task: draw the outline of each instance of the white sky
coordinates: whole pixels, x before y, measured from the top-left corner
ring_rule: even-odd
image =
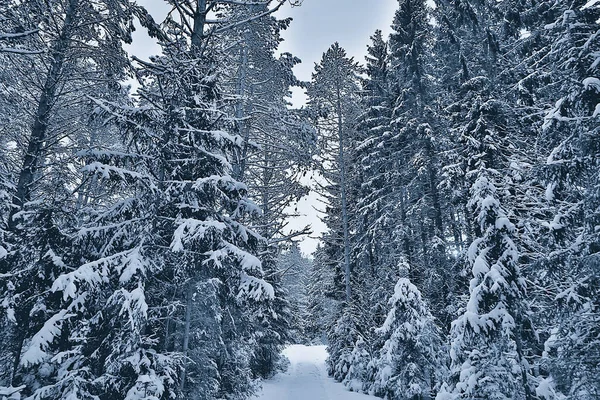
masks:
[[[398,5],[397,0],[304,0],[300,7],[292,7],[287,3],[277,14],[278,18],[292,17],[293,19],[289,29],[283,33],[284,41],[279,49],[283,52],[290,52],[304,62],[294,68],[297,78],[306,81],[310,80],[315,63],[320,61],[322,54],[336,41],[358,62],[363,63],[366,52],[366,47],[370,42],[370,37],[376,29],[382,29],[385,38],[389,34],[393,15]],[[312,226],[314,233],[311,238],[305,238],[300,245],[302,251],[306,254],[312,253],[317,247],[319,235],[325,231],[325,226],[320,220],[315,208],[324,209],[314,191],[296,205],[294,205],[303,216],[290,222],[290,227],[300,228],[308,224]],[[141,28],[134,35],[134,43],[127,49],[141,59],[157,53],[159,49],[155,42],[142,32]],[[139,0],[138,3],[146,7],[159,23],[169,10],[163,0]],[[306,101],[302,91],[295,90],[292,101],[295,106],[300,106]]]
[[[366,47],[370,42],[370,36],[378,29],[382,30],[385,38],[389,34],[394,13],[398,6],[398,0],[303,0],[301,7],[291,7],[287,5],[277,15],[281,17],[292,17],[293,19],[289,29],[283,33],[284,41],[279,49],[283,52],[289,52],[300,58],[303,62],[295,68],[296,75],[299,79],[307,81],[311,78],[315,63],[320,61],[322,54],[336,41],[358,62],[363,63],[366,52]],[[301,105],[303,101],[303,95],[295,91],[293,101],[294,105]]]

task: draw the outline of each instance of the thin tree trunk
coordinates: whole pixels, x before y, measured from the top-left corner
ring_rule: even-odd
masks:
[[[79,4],[79,0],[70,0],[66,12],[64,24],[58,37],[51,50],[51,62],[39,99],[28,143],[27,151],[24,157],[23,165],[19,174],[16,190],[13,201],[15,206],[11,210],[8,223],[9,229],[13,230],[16,226],[14,215],[21,210],[24,205],[31,200],[32,185],[39,170],[44,156],[44,143],[47,138],[47,133],[52,110],[56,102],[57,89],[61,81],[66,55],[72,36]]]
[[[204,27],[206,23],[206,0],[198,0],[197,7],[193,20],[193,31],[191,37],[191,44],[195,51],[200,50],[204,36]]]
[[[450,212],[451,223],[452,225],[452,230],[455,243],[455,248],[457,252],[461,252],[464,247],[463,244],[461,231],[459,225],[460,217],[458,211],[454,211]]]
[[[186,306],[185,323],[183,339],[183,345],[182,349],[183,357],[183,363],[180,380],[180,389],[182,392],[185,388],[186,375],[188,360],[187,360],[189,348],[189,341],[191,321],[191,314],[193,300],[194,290],[194,284],[190,281],[188,284],[186,298],[187,296]]]
[[[21,383],[16,381],[17,374],[19,367],[20,363],[20,359],[26,335],[24,331],[26,329],[20,329],[18,326],[15,330],[16,341],[15,346],[13,350],[13,362],[11,378],[11,385],[15,387]],[[28,316],[26,321],[22,321],[23,327],[26,328],[29,324],[29,319]]]
[[[442,211],[436,183],[437,181],[436,172],[434,166],[434,159],[431,141],[427,138],[425,138],[425,147],[426,157],[428,161],[427,166],[429,183],[434,212],[434,221],[436,230],[435,234],[441,239],[443,240],[444,236]]]
[[[350,267],[350,256],[348,212],[347,208],[346,185],[346,168],[344,146],[344,134],[343,123],[340,88],[338,86],[337,91],[337,102],[338,124],[339,150],[340,178],[341,199],[342,207],[343,238],[344,246],[345,285],[346,301],[349,302],[351,298],[351,287],[350,276],[351,272]]]
[[[249,39],[247,31],[244,35],[244,43],[240,52],[240,62],[237,85],[237,94],[240,100],[236,106],[236,115],[238,130],[243,139],[242,148],[235,150],[236,154],[234,169],[234,178],[242,182],[246,171],[246,159],[248,155],[248,150],[250,130],[249,124],[246,120],[246,95],[247,87],[248,53]]]
[[[408,229],[406,213],[405,190],[406,189],[402,188],[400,198],[400,221],[401,225],[404,229]],[[409,265],[412,265],[412,251],[411,247],[408,233],[404,232],[402,236],[402,240],[404,249],[404,255],[407,259]]]
[[[517,325],[515,335],[515,339],[517,354],[519,362],[521,369],[521,376],[523,383],[525,398],[525,400],[534,400],[535,398],[531,390],[528,380],[528,374],[526,368],[527,363],[524,357],[524,353],[522,343],[522,319],[520,316],[516,318]]]

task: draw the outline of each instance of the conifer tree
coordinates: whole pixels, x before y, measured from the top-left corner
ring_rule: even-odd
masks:
[[[261,213],[251,220],[266,241],[265,247],[260,250],[265,274],[271,276],[276,293],[276,299],[272,309],[277,313],[257,310],[259,323],[255,328],[258,339],[252,363],[259,376],[266,377],[274,373],[282,346],[287,341],[292,317],[290,305],[281,281],[282,273],[278,270],[277,259],[282,244],[293,237],[307,232],[307,228],[298,232],[286,233],[287,218],[291,217],[289,204],[299,199],[306,191],[298,181],[299,174],[307,167],[314,135],[313,130],[304,119],[302,113],[289,109],[287,98],[290,88],[300,84],[291,69],[301,61],[288,53],[276,56],[277,46],[282,42],[281,33],[288,27],[290,19],[280,20],[269,14],[268,2],[259,3],[255,2],[228,9],[228,17],[233,21],[250,21],[238,25],[227,31],[220,39],[227,47],[225,64],[230,66],[226,72],[225,90],[231,93],[235,99],[227,108],[228,113],[234,116],[233,128],[242,140],[238,150],[234,151],[232,163],[234,177],[245,182],[248,187],[248,195],[260,208]]]
[[[519,271],[518,250],[512,238],[515,233],[515,228],[500,205],[497,190],[492,179],[493,171],[482,167],[472,188],[469,205],[476,216],[476,227],[481,236],[474,240],[468,251],[468,258],[472,273],[469,290],[469,299],[463,314],[453,322],[451,335],[452,341],[450,354],[452,361],[450,387],[443,387],[435,399],[475,399],[479,398],[500,399],[513,398],[532,399],[529,365],[524,357],[522,343],[522,328],[529,316],[525,301],[525,282]]]
[[[339,266],[340,270],[339,274],[344,276],[345,298],[347,302],[351,299],[350,254],[350,211],[348,202],[350,169],[349,164],[350,157],[349,148],[354,132],[353,127],[357,113],[359,88],[358,83],[358,74],[360,70],[357,63],[351,58],[347,57],[345,50],[335,43],[323,55],[321,62],[315,66],[315,70],[312,81],[307,90],[311,107],[315,116],[315,122],[320,133],[322,142],[321,163],[323,167],[322,176],[328,181],[326,189],[330,208],[339,210],[339,215],[330,214],[335,220],[331,221],[331,229],[337,235],[343,258]]]
[[[353,319],[359,317],[358,305],[352,302],[351,277],[351,218],[350,199],[352,154],[350,148],[356,133],[354,127],[358,113],[359,73],[360,69],[357,63],[346,55],[346,51],[335,42],[323,55],[321,62],[315,65],[312,82],[308,86],[309,105],[314,116],[317,129],[321,136],[321,152],[318,159],[321,164],[321,174],[326,181],[323,187],[328,209],[327,223],[330,231],[325,239],[325,263],[332,266],[334,271],[334,287],[336,299],[345,301],[336,317],[340,319],[328,331],[330,346],[329,371],[339,380],[343,380],[347,368],[346,364],[357,336],[358,321]],[[353,335],[347,338],[349,332]]]
[[[332,326],[337,306],[337,302],[333,297],[334,285],[333,266],[329,263],[331,256],[327,252],[328,247],[327,244],[320,244],[314,253],[314,257],[308,278],[307,289],[308,302],[307,304],[308,320],[305,327],[305,332],[308,338],[311,342],[322,343],[326,342],[327,327]]]
[[[47,398],[60,398],[72,395],[87,399],[91,388],[78,380],[87,373],[72,365],[61,369],[52,357],[72,350],[69,333],[71,321],[79,317],[78,302],[64,308],[61,295],[52,292],[54,280],[80,262],[78,249],[73,249],[77,207],[76,198],[71,191],[78,183],[74,171],[80,166],[73,156],[89,134],[88,121],[91,110],[88,95],[103,92],[106,97],[117,98],[123,95],[119,82],[126,77],[128,61],[122,44],[131,40],[133,14],[144,15],[144,11],[127,1],[96,1],[70,0],[47,3],[42,1],[3,3],[2,33],[10,36],[11,49],[2,55],[10,67],[6,72],[12,76],[2,83],[8,85],[5,99],[13,103],[13,111],[6,116],[19,122],[6,127],[6,139],[15,149],[9,153],[11,171],[4,176],[14,178],[10,184],[11,206],[4,218],[6,223],[4,236],[7,252],[1,261],[4,315],[3,322],[8,343],[2,349],[2,358],[10,361],[5,378],[8,384],[15,386],[25,385],[24,394]]]
[[[540,263],[545,273],[541,281],[555,297],[545,304],[548,309],[558,311],[551,314],[553,318],[546,318],[547,329],[544,356],[542,362],[548,373],[538,388],[538,394],[545,399],[573,398],[592,399],[600,390],[596,380],[598,353],[596,339],[599,331],[597,293],[598,281],[597,262],[598,244],[598,185],[597,159],[598,151],[598,96],[600,92],[598,63],[595,54],[599,45],[597,20],[600,10],[597,5],[589,7],[582,2],[572,3],[557,2],[547,15],[556,17],[543,33],[546,44],[542,59],[536,63],[544,80],[540,79],[537,94],[547,102],[545,118],[540,128],[540,138],[546,152],[543,173],[546,185],[543,201],[547,212],[543,226],[549,234],[544,243],[548,248]]]
[[[390,309],[383,325],[376,330],[378,334],[384,336],[385,342],[369,367],[372,371],[373,377],[373,383],[368,391],[383,398],[430,399],[433,391],[444,373],[443,369],[444,361],[441,354],[442,342],[439,329],[435,323],[434,319],[418,288],[411,283],[407,276],[410,267],[404,259],[399,266],[401,278],[397,282],[393,294],[389,300]]]
[[[375,286],[362,288],[378,298],[373,300],[373,309],[376,320],[384,318],[387,311],[387,296],[393,288],[388,280],[389,266],[395,263],[399,247],[394,235],[389,235],[390,231],[394,231],[394,222],[389,216],[394,207],[390,194],[393,190],[393,186],[389,184],[389,174],[386,167],[391,156],[390,147],[385,145],[385,140],[391,137],[392,94],[390,88],[389,60],[388,47],[382,36],[381,31],[376,31],[371,38],[372,43],[368,48],[365,68],[367,76],[362,83],[361,102],[366,110],[358,117],[357,126],[358,134],[355,159],[359,167],[354,178],[356,205],[356,228],[354,250],[354,257],[358,274],[364,275],[363,283],[371,283]],[[381,284],[387,285],[388,290],[382,289]]]

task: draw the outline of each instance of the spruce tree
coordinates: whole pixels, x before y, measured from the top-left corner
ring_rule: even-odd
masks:
[[[452,340],[450,356],[452,360],[450,385],[441,389],[435,399],[477,399],[482,397],[490,399],[505,399],[509,398],[532,399],[529,365],[523,355],[522,328],[529,316],[525,301],[525,282],[519,271],[519,252],[513,240],[516,229],[501,206],[493,179],[494,171],[482,167],[472,188],[469,204],[473,211],[477,230],[481,234],[472,243],[468,252],[468,260],[472,273],[469,290],[469,299],[462,315],[453,322],[451,336]]]
[[[443,375],[444,358],[441,353],[442,343],[440,332],[430,311],[419,290],[407,277],[410,267],[406,261],[402,260],[399,266],[401,276],[397,282],[393,294],[389,300],[390,310],[382,326],[376,329],[377,333],[385,338],[385,342],[369,367],[373,376],[373,382],[368,392],[385,398],[422,399],[430,399],[433,391]]]
[[[544,79],[540,79],[536,94],[546,102],[544,120],[540,127],[540,140],[546,153],[544,158],[543,177],[546,189],[542,199],[546,213],[543,225],[548,235],[544,242],[548,249],[546,256],[540,258],[540,265],[545,273],[541,280],[555,297],[544,305],[555,312],[545,319],[547,332],[542,362],[546,375],[538,388],[538,393],[545,398],[591,399],[598,395],[600,389],[595,378],[597,371],[598,350],[595,344],[598,333],[598,270],[597,266],[598,240],[598,189],[597,157],[598,153],[598,96],[600,92],[597,57],[599,9],[597,5],[587,6],[582,2],[573,3],[556,2],[546,15],[556,18],[543,32],[546,46],[542,52],[544,56],[537,64]]]

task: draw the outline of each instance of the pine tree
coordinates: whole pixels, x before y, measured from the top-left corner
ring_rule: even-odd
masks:
[[[598,221],[597,160],[598,149],[597,106],[600,89],[598,82],[599,71],[594,49],[598,49],[598,16],[600,11],[597,6],[585,7],[584,2],[572,3],[556,2],[547,14],[556,18],[543,32],[546,46],[537,65],[542,72],[537,94],[547,102],[544,122],[540,130],[540,139],[547,153],[543,170],[546,186],[544,197],[546,211],[544,225],[549,235],[545,243],[548,256],[542,257],[540,263],[545,273],[541,280],[555,297],[545,306],[558,312],[551,313],[553,318],[546,318],[547,330],[543,364],[549,375],[538,387],[538,394],[545,399],[571,398],[586,399],[596,397],[600,390],[595,377],[598,372],[597,362],[599,355],[595,344],[599,329],[598,321],[597,284]]]
[[[315,66],[315,70],[312,81],[307,90],[310,106],[315,116],[317,128],[321,136],[321,155],[322,175],[327,181],[325,189],[329,207],[333,210],[339,210],[339,214],[328,213],[333,219],[329,224],[332,231],[335,235],[339,235],[338,242],[342,252],[342,258],[338,274],[344,276],[345,298],[347,302],[351,299],[350,260],[350,211],[349,207],[350,149],[358,107],[358,74],[360,70],[357,63],[351,58],[347,57],[345,50],[335,43],[323,55],[321,62]]]
[[[313,261],[307,258],[302,254],[298,244],[294,241],[289,249],[281,254],[277,259],[278,270],[281,271],[282,279],[281,285],[285,288],[290,303],[291,313],[290,317],[291,333],[291,338],[294,343],[304,343],[309,341],[306,332],[306,326],[310,316],[308,309],[309,295],[308,297],[309,277],[313,265]]]
[[[230,104],[229,114],[235,116],[233,128],[242,139],[241,147],[233,155],[233,176],[247,184],[249,197],[259,206],[261,213],[252,221],[258,231],[266,240],[266,246],[260,250],[265,274],[271,276],[276,294],[276,299],[270,310],[259,310],[257,315],[260,322],[254,327],[259,337],[252,362],[258,376],[267,377],[273,374],[280,359],[279,354],[283,344],[287,341],[291,315],[290,303],[286,298],[277,261],[281,245],[292,237],[305,233],[307,229],[288,234],[284,231],[290,214],[288,205],[301,197],[306,191],[298,181],[299,174],[306,169],[314,136],[313,130],[302,117],[301,113],[289,109],[286,98],[289,94],[290,87],[300,84],[293,74],[292,68],[301,61],[288,53],[276,56],[277,47],[282,41],[281,32],[288,27],[290,20],[279,20],[269,14],[268,2],[243,5],[229,9],[229,18],[235,21],[249,21],[227,31],[220,40],[225,42],[227,50],[225,64],[230,66],[224,90],[229,91],[235,100]]]
[[[435,386],[443,374],[443,357],[441,356],[442,342],[439,329],[435,323],[434,319],[418,288],[411,283],[407,277],[410,267],[406,261],[402,260],[400,266],[400,273],[401,277],[397,282],[393,294],[389,300],[390,309],[386,319],[381,327],[375,331],[385,338],[385,342],[377,355],[369,366],[374,380],[368,392],[386,398],[421,399],[429,399]]]
[[[391,155],[386,140],[391,137],[390,124],[392,112],[392,96],[390,88],[391,82],[389,71],[389,57],[387,44],[383,39],[380,30],[371,37],[372,43],[368,48],[366,71],[367,77],[363,82],[363,89],[361,93],[361,102],[365,108],[364,113],[358,117],[357,125],[358,135],[355,159],[360,166],[357,170],[354,178],[356,205],[356,228],[353,259],[355,258],[357,274],[363,274],[363,283],[374,286],[361,289],[372,293],[373,310],[377,326],[382,323],[386,313],[388,296],[393,289],[393,282],[389,281],[390,265],[394,265],[399,249],[398,243],[390,232],[395,231],[394,220],[389,216],[394,207],[389,195],[394,189],[389,183],[389,172],[386,167]]]
[[[444,304],[445,293],[432,293],[443,287],[447,261],[445,251],[445,227],[442,205],[438,189],[439,179],[439,160],[437,156],[436,139],[441,133],[441,127],[436,115],[434,96],[436,88],[431,74],[433,69],[431,55],[433,43],[433,28],[429,22],[430,10],[423,0],[401,0],[395,14],[389,42],[391,85],[393,96],[393,108],[391,123],[392,136],[380,145],[389,148],[388,166],[383,171],[392,171],[387,178],[393,191],[389,197],[393,208],[390,217],[400,222],[401,227],[397,232],[402,244],[397,256],[406,256],[413,267],[410,278],[416,286],[422,286],[427,294],[441,298],[440,303]],[[394,265],[400,260],[396,258]]]
[[[111,146],[106,139],[82,138],[82,145],[88,147],[75,162],[83,166],[78,197],[63,189],[73,184],[60,175],[46,183],[56,188],[37,186],[35,192],[27,179],[43,170],[28,168],[27,157],[38,157],[31,162],[37,169],[44,152],[29,151],[16,188],[16,204],[35,209],[15,212],[8,226],[34,245],[19,253],[11,242],[7,257],[2,260],[6,291],[4,304],[9,320],[17,321],[14,350],[12,384],[26,384],[25,393],[36,398],[174,398],[183,394],[205,399],[247,395],[252,391],[251,360],[259,316],[273,311],[274,287],[262,279],[262,262],[253,255],[266,245],[265,239],[242,224],[257,208],[247,198],[248,187],[232,178],[231,160],[242,140],[222,130],[228,127],[219,114],[224,109],[217,79],[217,53],[200,18],[192,24],[184,12],[179,22],[170,17],[161,28],[142,10],[119,2],[91,3],[75,1],[57,4],[56,12],[65,11],[63,35],[57,35],[61,49],[54,61],[59,69],[84,65],[89,78],[95,73],[95,64],[86,64],[84,56],[63,51],[89,27],[89,17],[108,22],[100,27],[124,28],[105,40],[115,46],[115,54],[103,53],[104,37],[98,28],[100,50],[89,57],[106,57],[96,64],[100,70],[105,62],[113,64],[101,71],[119,80],[122,63],[112,56],[119,53],[120,40],[127,38],[133,11],[161,42],[164,53],[148,62],[139,61],[138,76],[143,79],[136,101],[129,103],[104,91],[88,92],[94,99],[95,115],[82,125],[96,130],[94,121],[104,118],[106,126],[100,134],[114,137],[113,125],[121,129],[122,141]],[[52,194],[57,201],[46,203],[47,209],[28,201],[39,194]],[[31,143],[37,146],[48,130],[40,129],[32,134]],[[16,257],[32,266],[14,274]],[[63,84],[79,96],[76,76]],[[208,9],[184,8],[201,17]],[[50,69],[49,79],[59,72]],[[74,77],[61,70],[59,76]]]
[[[351,259],[351,228],[352,222],[351,197],[352,161],[353,157],[351,149],[356,135],[355,124],[358,114],[359,74],[360,68],[352,58],[348,58],[344,50],[336,42],[323,55],[321,62],[315,65],[312,82],[308,85],[309,106],[314,116],[321,143],[321,151],[319,155],[320,172],[325,181],[322,186],[327,206],[327,224],[330,231],[324,238],[324,250],[319,263],[321,267],[326,266],[332,269],[334,279],[332,296],[339,301],[344,301],[336,315],[337,321],[328,328],[329,354],[328,367],[330,374],[340,381],[344,379],[353,347],[365,325],[358,320],[361,316],[360,306],[352,294]]]
[[[451,371],[453,380],[450,387],[443,387],[435,399],[476,399],[482,397],[492,399],[520,398],[533,399],[529,379],[529,365],[523,356],[522,337],[522,327],[530,317],[524,301],[525,283],[519,271],[518,250],[512,238],[515,233],[515,228],[500,205],[496,188],[492,180],[493,172],[482,168],[472,188],[469,205],[476,216],[477,229],[481,235],[473,241],[467,254],[473,277],[470,283],[470,296],[463,314],[453,322],[451,352],[452,366]]]
[[[255,315],[263,306],[262,301],[273,301],[273,287],[262,279],[262,263],[252,254],[264,245],[264,239],[244,226],[241,221],[257,208],[244,197],[248,188],[231,177],[232,169],[229,159],[241,142],[240,138],[220,129],[215,108],[220,100],[215,78],[215,59],[210,52],[178,40],[176,33],[163,51],[164,55],[142,66],[151,83],[141,89],[142,105],[130,111],[108,108],[110,113],[123,120],[138,153],[134,155],[143,170],[117,173],[126,177],[131,174],[134,186],[142,188],[133,203],[128,199],[112,208],[117,212],[107,216],[104,226],[94,229],[104,231],[110,243],[118,232],[113,228],[124,224],[133,229],[123,251],[140,253],[147,263],[142,262],[129,276],[148,299],[147,313],[137,314],[148,326],[136,333],[139,337],[137,349],[131,346],[131,339],[123,341],[132,350],[113,353],[113,371],[131,367],[129,386],[131,391],[141,390],[147,375],[154,379],[157,397],[180,392],[204,398],[217,398],[225,393],[243,395],[251,391],[250,373],[251,351],[247,343],[255,340],[251,328]],[[209,376],[194,375],[188,380],[187,367],[193,363],[206,366],[203,372]],[[141,346],[150,332],[158,337],[150,354]],[[139,360],[150,359],[150,365],[131,363],[131,353],[140,353]],[[211,305],[206,308],[195,307],[197,303]],[[98,170],[114,168],[100,164]],[[186,305],[182,308],[176,307],[179,301]],[[119,155],[111,161],[119,162]],[[209,339],[210,346],[202,345]]]
[[[337,307],[337,302],[333,297],[334,287],[333,267],[329,262],[331,259],[328,249],[327,243],[319,245],[314,254],[314,259],[309,273],[307,285],[307,291],[308,301],[307,305],[308,319],[305,328],[305,333],[307,337],[311,342],[322,343],[326,343],[326,334],[327,328],[333,324]]]
[[[127,1],[94,1],[70,0],[49,3],[40,1],[2,3],[6,11],[2,18],[3,32],[10,35],[11,49],[1,56],[10,66],[6,72],[12,76],[3,83],[7,97],[2,99],[13,102],[12,111],[5,117],[20,122],[6,127],[6,138],[15,148],[9,153],[10,176],[15,181],[9,182],[11,206],[5,218],[6,223],[5,240],[7,253],[1,261],[3,295],[3,307],[6,312],[3,322],[8,343],[3,348],[2,360],[10,360],[6,380],[13,386],[27,385],[24,394],[47,398],[75,395],[88,399],[90,388],[79,384],[79,374],[87,373],[75,367],[62,369],[51,359],[54,355],[77,350],[72,348],[69,335],[71,321],[79,317],[78,304],[65,305],[60,294],[52,293],[53,281],[79,262],[78,250],[73,248],[77,209],[76,199],[72,192],[78,183],[76,171],[79,165],[73,156],[89,134],[87,122],[92,108],[86,96],[101,92],[107,97],[117,98],[123,95],[119,82],[126,77],[128,62],[122,43],[131,40],[133,14],[143,15],[143,11]],[[28,108],[32,114],[24,113]]]

